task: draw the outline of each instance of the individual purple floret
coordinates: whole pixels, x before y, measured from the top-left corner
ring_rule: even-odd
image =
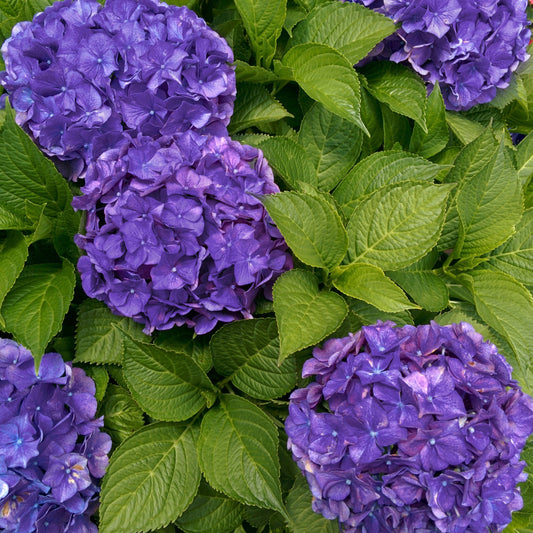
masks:
[[[108,454],[111,448],[111,438],[99,429],[103,424],[103,418],[96,418],[95,384],[82,370],[64,362],[59,354],[49,352],[43,356],[38,375],[35,374],[34,359],[29,351],[12,340],[0,339],[0,531],[22,533],[72,532],[97,533],[97,527],[89,519],[98,507],[98,479],[103,477],[108,463]]]
[[[316,376],[316,381],[292,393],[285,427],[288,438],[288,447],[308,481],[313,497],[313,509],[328,519],[336,519],[344,533],[409,533],[414,532],[473,533],[502,531],[511,520],[511,513],[522,508],[523,502],[517,484],[527,478],[520,455],[533,429],[533,401],[511,376],[512,369],[494,345],[486,341],[467,323],[441,326],[434,322],[429,325],[396,327],[393,322],[378,322],[344,338],[328,340],[323,347],[314,349],[313,357],[304,363],[302,377]]]
[[[104,301],[114,313],[132,318],[146,325],[145,333],[186,324],[200,334],[208,332],[219,322],[251,317],[256,296],[261,290],[269,297],[273,282],[284,271],[293,266],[285,242],[256,195],[278,193],[271,170],[260,151],[225,138],[201,136],[191,131],[174,136],[155,140],[148,137],[124,137],[120,147],[104,153],[88,170],[82,196],[75,198],[73,207],[88,210],[86,235],[77,237],[77,244],[87,252],[78,262],[83,287],[88,296]]]
[[[388,16],[402,26],[395,34],[381,43],[371,55],[381,59],[390,59],[396,62],[407,62],[432,86],[438,81],[447,107],[452,110],[466,110],[477,104],[485,103],[495,98],[497,88],[505,88],[509,85],[512,74],[520,63],[530,58],[526,51],[531,35],[526,14],[527,0],[345,0],[362,4]]]
[[[206,22],[186,7],[169,6],[156,0],[108,0],[103,8],[96,0],[66,0],[56,3],[34,17],[32,22],[21,22],[14,27],[12,35],[1,47],[7,70],[0,75],[0,81],[9,94],[18,122],[48,156],[52,157],[67,176],[76,178],[83,172],[86,164],[114,145],[123,130],[133,130],[153,136],[192,129],[201,133],[223,134],[232,114],[235,95],[235,73],[228,63],[233,61],[233,54],[225,40],[207,27]]]

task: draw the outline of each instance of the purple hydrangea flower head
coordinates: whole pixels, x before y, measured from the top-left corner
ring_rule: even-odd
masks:
[[[467,323],[441,326],[434,322],[429,325],[396,327],[392,322],[379,322],[345,338],[328,340],[304,365],[303,377],[315,375],[315,381],[292,393],[285,427],[289,448],[309,483],[313,498],[313,509],[329,519],[337,519],[344,533],[431,531],[445,533],[460,532],[502,531],[511,520],[511,513],[522,508],[523,502],[517,484],[527,478],[520,455],[528,438],[533,432],[533,399],[524,393],[511,375],[511,368],[493,344],[487,342]]]
[[[103,424],[103,418],[95,419],[96,402],[94,398],[95,384],[82,369],[72,367],[70,363],[64,363],[59,353],[48,353],[43,356],[38,374],[35,374],[34,361],[30,352],[12,340],[0,339],[0,531],[26,533],[52,531],[62,532],[77,531],[96,533],[98,528],[89,519],[98,506],[98,479],[103,477],[108,463],[108,454],[111,448],[111,438],[99,429]]]
[[[155,140],[150,137],[125,135],[119,147],[104,153],[87,171],[83,195],[74,200],[73,205],[88,212],[86,234],[77,236],[77,243],[87,253],[78,262],[84,290],[91,297],[104,301],[114,313],[130,317],[146,326],[145,333],[187,324],[199,333],[207,333],[219,322],[251,317],[256,296],[261,290],[268,298],[275,278],[293,265],[285,242],[256,195],[276,193],[279,189],[274,183],[272,172],[259,150],[225,138],[201,135],[190,131]]]
[[[207,27],[206,22],[186,7],[169,6],[156,0],[108,0],[103,8],[96,0],[62,0],[36,15],[33,20],[17,24],[1,49],[7,69],[0,75],[0,81],[10,96],[10,101],[16,112],[16,120],[34,140],[43,152],[53,158],[67,176],[75,178],[84,172],[86,164],[115,143],[118,133],[130,129],[152,136],[192,129],[201,133],[223,134],[232,114],[235,95],[235,73],[229,63],[233,61],[233,53],[224,39]]]
[[[438,81],[447,107],[452,110],[466,110],[477,104],[486,103],[495,97],[497,88],[505,88],[509,85],[512,74],[520,63],[530,58],[526,51],[531,35],[526,14],[527,0],[346,0],[362,4],[388,16],[401,25],[400,29],[377,47],[370,56],[410,64],[429,84],[430,88]]]

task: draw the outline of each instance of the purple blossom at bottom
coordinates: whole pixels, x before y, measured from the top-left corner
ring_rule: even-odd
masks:
[[[156,140],[141,136],[134,139],[125,135],[119,148],[105,152],[87,171],[83,195],[74,199],[74,208],[88,210],[86,234],[77,236],[76,243],[87,253],[77,262],[87,296],[104,301],[114,313],[129,317],[146,325],[145,333],[186,324],[200,334],[208,332],[218,323],[251,317],[255,307],[254,300],[261,291],[269,298],[274,280],[284,271],[292,268],[292,260],[284,240],[256,195],[271,194],[279,191],[273,180],[272,172],[260,151],[222,137],[210,137],[189,132]]]
[[[477,104],[487,103],[495,97],[497,89],[508,88],[513,73],[521,62],[526,61],[529,57],[526,50],[531,34],[526,12],[527,0],[346,0],[358,3],[388,16],[402,26],[397,32],[378,45],[370,56],[379,59],[389,59],[396,62],[406,62],[432,86],[438,81],[447,108],[453,110],[466,110]]]
[[[0,339],[0,531],[17,533],[46,532],[68,533],[97,533],[97,526],[89,520],[98,507],[98,480],[104,476],[111,447],[111,438],[99,429],[103,424],[103,418],[95,418],[97,406],[94,383],[83,370],[63,361],[58,353],[48,353],[43,356],[38,374],[35,373],[34,360],[30,352],[12,340]]]
[[[19,22],[1,48],[7,70],[0,74],[0,82],[9,94],[10,103],[15,110],[17,123],[29,134],[43,152],[55,161],[65,175],[74,179],[83,174],[86,164],[114,145],[123,130],[139,131],[144,135],[157,136],[192,129],[201,133],[223,134],[232,114],[236,88],[232,51],[224,39],[206,25],[205,21],[186,7],[170,6],[158,0],[107,0],[103,7],[95,0],[63,0],[54,4],[35,16],[33,21]]]
[[[494,345],[486,341],[467,323],[441,326],[434,322],[429,325],[396,327],[393,322],[378,322],[344,338],[328,340],[323,347],[314,349],[313,357],[304,363],[302,377],[316,376],[316,381],[292,393],[285,425],[289,448],[307,480],[313,496],[313,509],[328,519],[337,519],[344,533],[426,532],[473,533],[503,530],[511,520],[511,513],[522,508],[523,502],[517,484],[527,478],[520,455],[533,428],[533,401],[511,376],[512,369]]]

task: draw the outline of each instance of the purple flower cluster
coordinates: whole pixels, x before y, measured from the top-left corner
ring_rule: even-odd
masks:
[[[111,447],[111,438],[98,430],[103,424],[103,418],[96,419],[95,384],[82,370],[64,362],[58,353],[48,353],[43,356],[38,376],[35,372],[34,360],[30,352],[12,340],[0,339],[0,530],[5,532],[28,533],[35,531],[39,533],[62,532],[97,533],[97,527],[88,519],[98,505],[96,480],[104,475],[108,462],[107,455]]]
[[[517,483],[526,479],[520,454],[533,428],[533,400],[522,392],[516,381],[511,378],[511,368],[493,344],[486,342],[467,322],[450,326],[431,325],[395,327],[392,322],[379,322],[345,338],[328,340],[322,348],[315,348],[312,358],[303,365],[303,377],[316,375],[316,381],[292,393],[286,425],[288,445],[309,483],[313,496],[313,509],[329,519],[338,519],[343,531],[373,533],[426,531],[462,533],[478,533],[484,531],[502,531],[511,519],[511,512],[523,507]]]
[[[497,89],[508,87],[512,73],[520,63],[528,59],[526,49],[531,35],[526,14],[527,0],[348,0],[362,4],[386,15],[402,25],[400,30],[373,52],[379,57],[391,59],[396,62],[408,62],[431,86],[439,81],[447,108],[454,110],[465,110],[475,105],[488,102],[494,98]]]
[[[78,263],[85,292],[90,296],[104,301],[115,313],[130,317],[146,325],[145,332],[186,324],[201,334],[210,331],[219,321],[226,322],[241,318],[250,318],[256,296],[261,288],[268,294],[276,277],[293,265],[283,238],[255,195],[275,193],[279,190],[273,180],[272,172],[259,150],[222,137],[202,136],[190,131],[170,137],[124,137],[120,146],[103,154],[87,171],[83,195],[74,199],[74,206],[88,211],[87,234],[77,236],[77,244],[88,253]]]
[[[228,62],[234,61],[232,52],[224,39],[207,27],[205,21],[185,7],[169,6],[156,0],[107,0],[104,8],[95,0],[63,0],[36,15],[32,22],[26,21],[16,25],[11,36],[1,47],[7,70],[0,75],[0,81],[10,95],[10,101],[17,113],[17,121],[35,141],[43,152],[54,159],[66,175],[75,178],[82,174],[87,163],[114,145],[123,130],[134,130],[146,135],[156,136],[192,129],[203,133],[224,134],[232,112],[235,95],[235,74]]]

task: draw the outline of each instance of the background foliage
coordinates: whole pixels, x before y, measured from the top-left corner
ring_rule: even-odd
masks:
[[[101,492],[100,532],[145,532],[335,532],[338,526],[311,512],[309,488],[288,455],[283,429],[289,391],[303,384],[299,372],[313,345],[382,319],[404,324],[468,322],[499,347],[514,367],[514,375],[529,394],[533,393],[533,181],[533,62],[521,65],[510,86],[492,102],[464,113],[446,112],[438,86],[427,98],[423,81],[407,67],[388,62],[352,69],[378,42],[396,29],[390,20],[358,5],[320,0],[193,0],[168,2],[191,7],[228,40],[235,53],[238,88],[235,112],[229,127],[233,138],[264,150],[283,192],[262,200],[295,255],[296,268],[282,276],[273,287],[274,302],[260,301],[255,319],[227,324],[208,336],[196,337],[184,327],[146,337],[137,323],[111,314],[105,306],[84,296],[74,267],[80,254],[71,239],[82,227],[80,216],[69,205],[77,187],[67,183],[16,124],[10,108],[3,113],[0,140],[0,328],[39,356],[52,349],[83,367],[96,381],[101,413],[115,446]],[[0,0],[0,34],[7,39],[15,22],[29,18],[52,2],[45,0]],[[533,485],[531,481],[523,486],[525,505],[507,531],[533,532]],[[528,135],[516,148],[509,131]]]

